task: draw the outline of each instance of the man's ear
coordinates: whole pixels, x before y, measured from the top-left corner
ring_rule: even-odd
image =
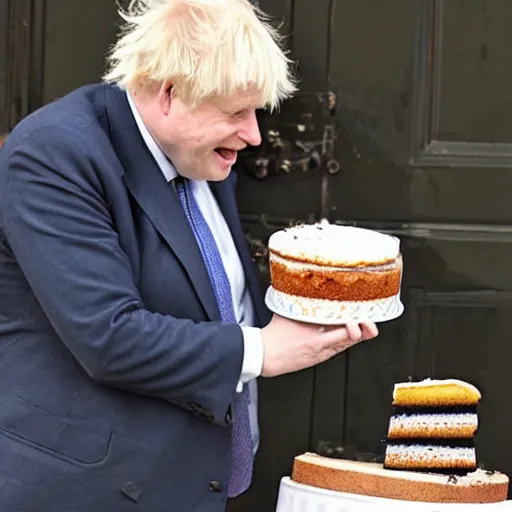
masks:
[[[172,84],[168,82],[164,82],[164,83],[160,89],[159,94],[159,101],[160,107],[164,115],[168,115],[171,106],[172,98]]]

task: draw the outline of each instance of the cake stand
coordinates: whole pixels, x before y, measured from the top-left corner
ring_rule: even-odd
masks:
[[[374,511],[397,512],[492,512],[508,511],[512,512],[512,501],[508,500],[496,503],[474,504],[454,504],[417,502],[382,498],[331,491],[301,484],[292,481],[290,477],[284,477],[280,483],[276,512],[370,512]]]
[[[320,299],[307,299],[296,297],[280,292],[269,286],[265,296],[265,303],[271,311],[283,317],[298,321],[322,325],[343,325],[350,321],[360,322],[369,321],[377,323],[389,321],[398,318],[404,311],[404,306],[400,299],[400,294],[384,299],[362,302],[348,302],[328,301]]]

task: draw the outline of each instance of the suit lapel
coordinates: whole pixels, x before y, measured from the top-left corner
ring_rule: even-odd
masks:
[[[109,86],[106,90],[106,103],[112,143],[125,172],[125,182],[132,195],[180,261],[189,277],[198,296],[205,309],[210,320],[220,321],[220,317],[208,274],[192,231],[180,203],[178,196],[167,182],[145,143],[139,131],[124,92]]]

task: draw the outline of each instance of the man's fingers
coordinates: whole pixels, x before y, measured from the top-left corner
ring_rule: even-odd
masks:
[[[371,322],[364,322],[360,324],[360,325],[362,333],[363,339],[367,340],[375,338],[379,333],[378,329],[375,323]]]
[[[345,347],[349,345],[354,344],[360,341],[375,338],[378,334],[378,327],[372,322],[363,322],[359,324],[356,322],[349,322],[342,327],[338,326],[325,326],[319,327],[319,333],[321,334],[326,347],[330,347],[335,348],[341,344]]]
[[[348,335],[349,339],[354,342],[360,341],[362,338],[362,332],[360,326],[355,322],[349,322],[345,325]]]
[[[359,324],[356,322],[349,322],[342,327],[338,326],[323,326],[318,329],[321,336],[323,349],[325,349],[339,353],[362,341],[374,338],[378,335],[378,330],[376,326],[373,322],[362,322]]]
[[[350,326],[350,333],[348,326],[336,327],[329,326],[322,330],[320,337],[321,342],[318,348],[322,350],[324,349],[333,350],[339,352],[347,348],[361,340],[361,332],[357,324],[355,324]]]

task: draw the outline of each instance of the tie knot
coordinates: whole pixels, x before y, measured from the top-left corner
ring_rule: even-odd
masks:
[[[180,193],[186,193],[186,191],[189,187],[191,181],[186,178],[178,175],[178,176],[171,181],[171,184],[176,192]]]

